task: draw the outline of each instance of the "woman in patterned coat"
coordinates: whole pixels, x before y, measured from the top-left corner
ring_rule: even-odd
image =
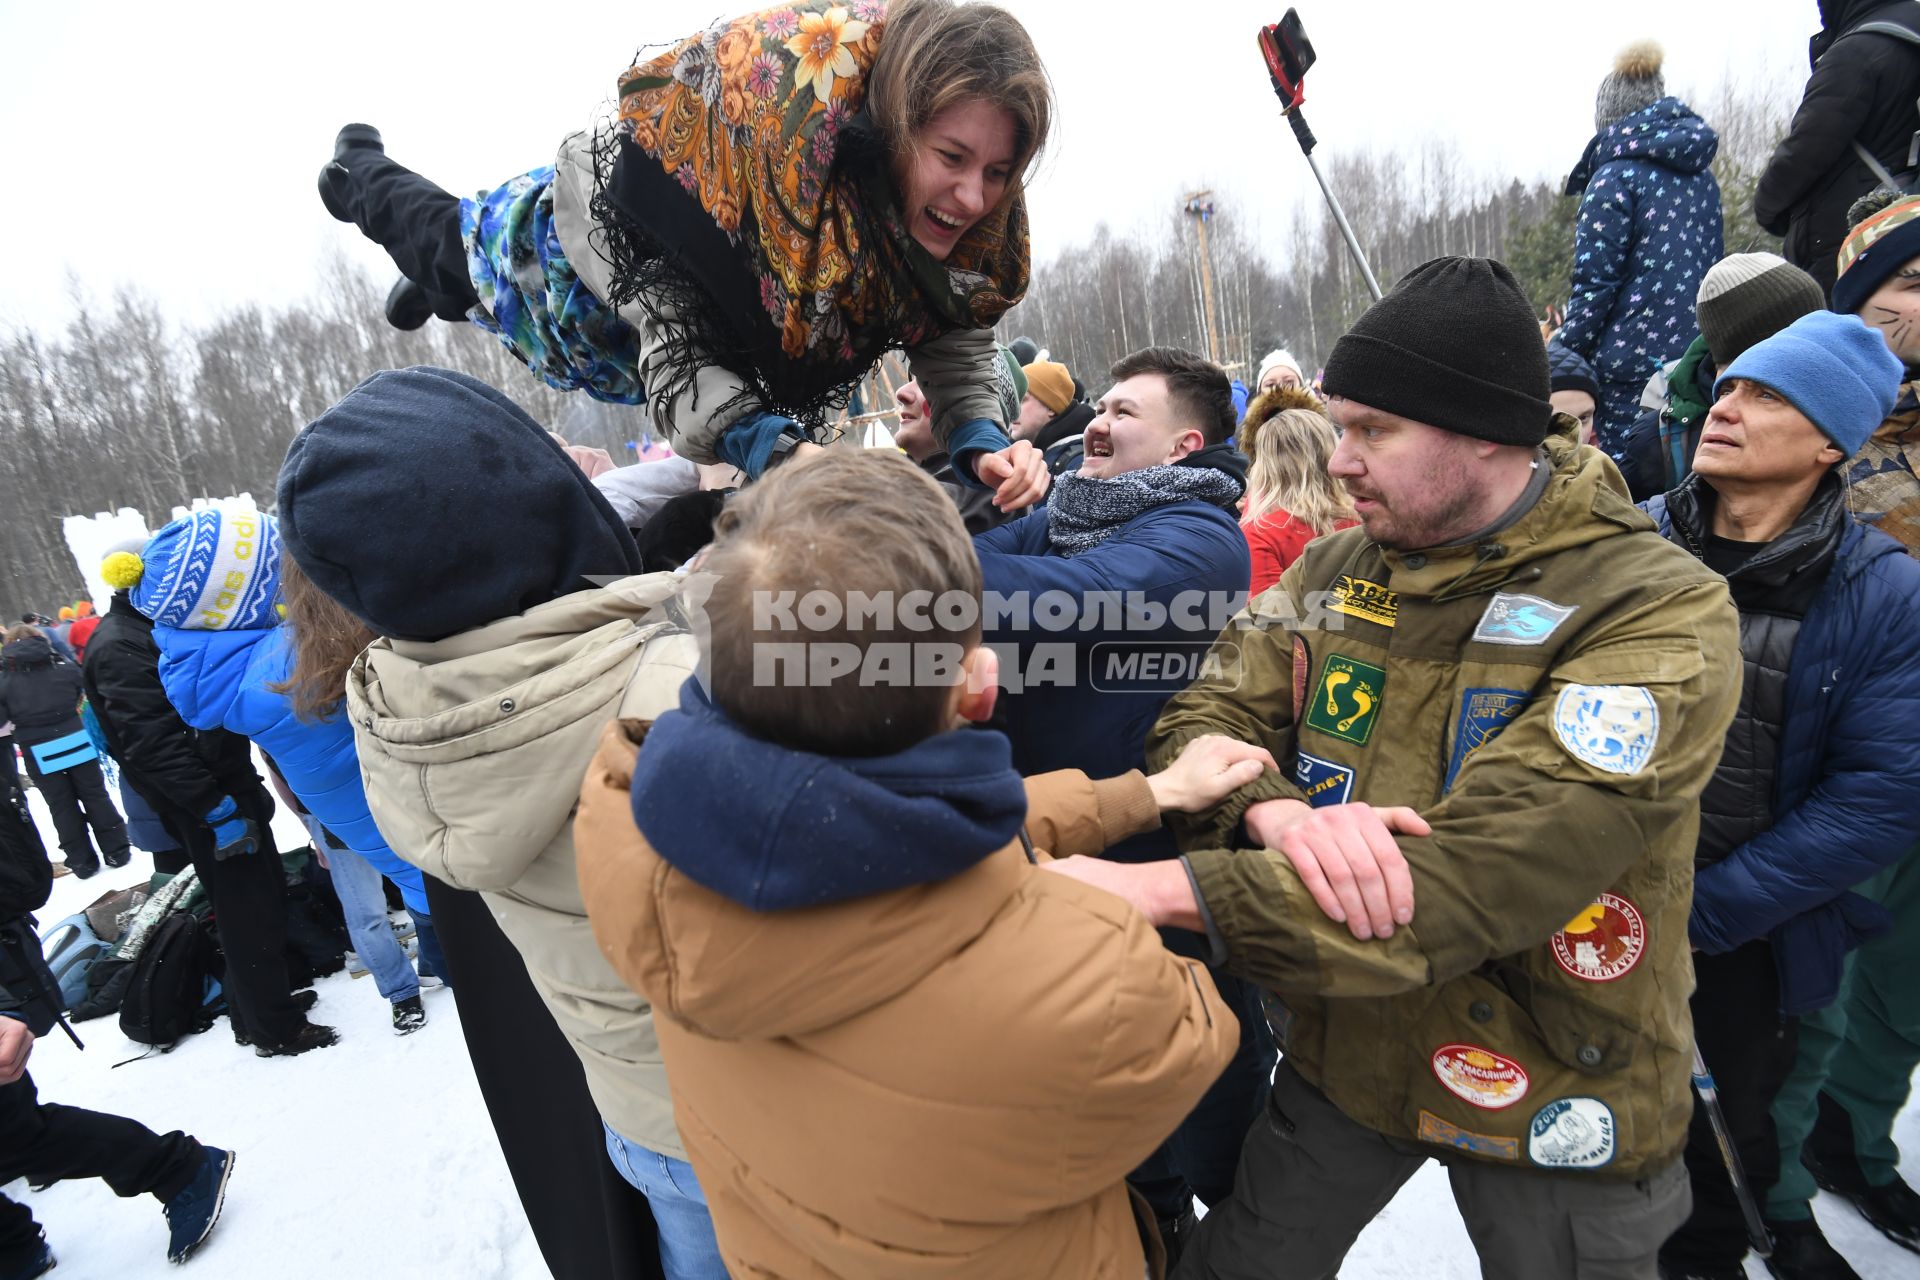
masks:
[[[1037,450],[1011,442],[992,325],[1025,293],[1029,267],[1023,181],[1050,127],[1051,89],[1026,31],[1004,9],[949,0],[800,0],[713,26],[622,75],[615,119],[565,142],[554,164],[463,202],[386,158],[379,133],[365,124],[344,127],[319,185],[327,209],[387,248],[406,278],[388,299],[389,319],[412,328],[431,315],[480,323],[550,384],[618,403],[646,402],[676,449],[697,462],[729,461],[755,478],[771,463],[816,445],[826,415],[886,350],[902,347],[935,408],[934,432],[965,481],[993,489],[1003,510],[1024,506],[1045,494],[1047,471]]]
[[[1719,186],[1709,167],[1718,149],[1717,135],[1695,112],[1665,92],[1659,47],[1644,43],[1625,50],[1597,93],[1596,133],[1569,179],[1566,193],[1582,196],[1577,218],[1571,294],[1559,340],[1594,366],[1601,392],[1596,428],[1600,448],[1617,456],[1636,415],[1639,397],[1649,378],[1666,363],[1680,357],[1698,334],[1693,305],[1702,277],[1722,257],[1723,227]]]

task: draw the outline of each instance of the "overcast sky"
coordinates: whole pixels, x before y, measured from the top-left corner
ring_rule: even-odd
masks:
[[[351,228],[329,219],[314,189],[339,124],[362,119],[383,130],[390,154],[460,195],[547,162],[561,136],[593,119],[639,45],[677,39],[732,11],[714,0],[530,3],[333,0],[299,5],[0,2],[0,154],[11,185],[0,214],[9,267],[0,280],[0,324],[55,328],[69,319],[69,277],[99,300],[124,283],[146,290],[185,323],[246,301],[281,306],[313,291],[325,256],[341,249],[387,278],[392,266]],[[1818,27],[1815,0],[1612,0],[1604,5],[1482,0],[1450,5],[1410,0],[1304,4],[1301,12],[1321,60],[1308,78],[1307,113],[1327,157],[1344,150],[1413,148],[1434,137],[1451,143],[1476,178],[1564,176],[1591,135],[1595,87],[1623,44],[1653,35],[1665,44],[1668,90],[1704,98],[1731,73],[1796,94],[1806,75],[1805,40]],[[1274,238],[1312,179],[1269,90],[1253,37],[1284,11],[1284,3],[1208,0],[1150,6],[1137,0],[1009,0],[1033,36],[1057,88],[1059,128],[1031,196],[1036,261],[1088,237],[1102,220],[1121,232],[1159,223],[1185,190],[1209,185]]]

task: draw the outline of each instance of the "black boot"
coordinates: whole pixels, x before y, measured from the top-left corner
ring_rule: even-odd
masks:
[[[339,1037],[334,1027],[307,1022],[292,1038],[278,1045],[255,1044],[255,1053],[260,1057],[295,1056],[337,1044]]]
[[[1896,1175],[1892,1183],[1877,1187],[1869,1184],[1857,1161],[1850,1114],[1823,1091],[1819,1096],[1817,1125],[1803,1146],[1801,1159],[1822,1189],[1848,1199],[1865,1218],[1893,1242],[1920,1253],[1920,1195]]]
[[[386,318],[393,327],[405,331],[418,330],[434,315],[433,303],[424,290],[415,282],[403,276],[396,281],[386,298],[384,309]]]
[[[1823,1189],[1847,1199],[1863,1217],[1889,1239],[1907,1249],[1920,1253],[1920,1195],[1896,1175],[1892,1182],[1884,1186],[1871,1186],[1856,1165],[1823,1159],[1810,1148],[1803,1150],[1802,1160]]]
[[[355,123],[344,126],[337,135],[333,158],[321,171],[318,184],[321,199],[331,216],[342,223],[355,221],[347,205],[347,184],[350,179],[350,171],[347,162],[350,153],[356,150],[370,150],[384,155],[384,145],[378,130],[369,125]]]
[[[1813,1218],[1790,1222],[1771,1222],[1767,1224],[1773,1239],[1773,1250],[1766,1263],[1769,1273],[1780,1280],[1860,1280],[1858,1274],[1828,1242]]]

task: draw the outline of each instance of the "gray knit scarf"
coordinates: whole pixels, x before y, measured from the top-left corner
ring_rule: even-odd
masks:
[[[1048,536],[1052,546],[1066,556],[1094,549],[1133,518],[1155,507],[1188,500],[1198,500],[1227,508],[1244,492],[1241,483],[1228,473],[1213,467],[1158,465],[1107,478],[1090,478],[1074,470],[1056,476],[1048,503]]]

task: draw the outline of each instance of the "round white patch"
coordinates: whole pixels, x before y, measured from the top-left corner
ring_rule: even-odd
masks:
[[[1657,743],[1659,724],[1658,708],[1649,690],[1638,686],[1570,684],[1563,689],[1556,700],[1553,718],[1554,733],[1561,746],[1575,759],[1603,771],[1623,775],[1637,775],[1649,761]]]
[[[1615,1154],[1617,1138],[1614,1116],[1607,1104],[1591,1096],[1555,1099],[1535,1113],[1529,1128],[1528,1155],[1534,1163],[1544,1167],[1581,1169],[1601,1167],[1609,1163]]]

